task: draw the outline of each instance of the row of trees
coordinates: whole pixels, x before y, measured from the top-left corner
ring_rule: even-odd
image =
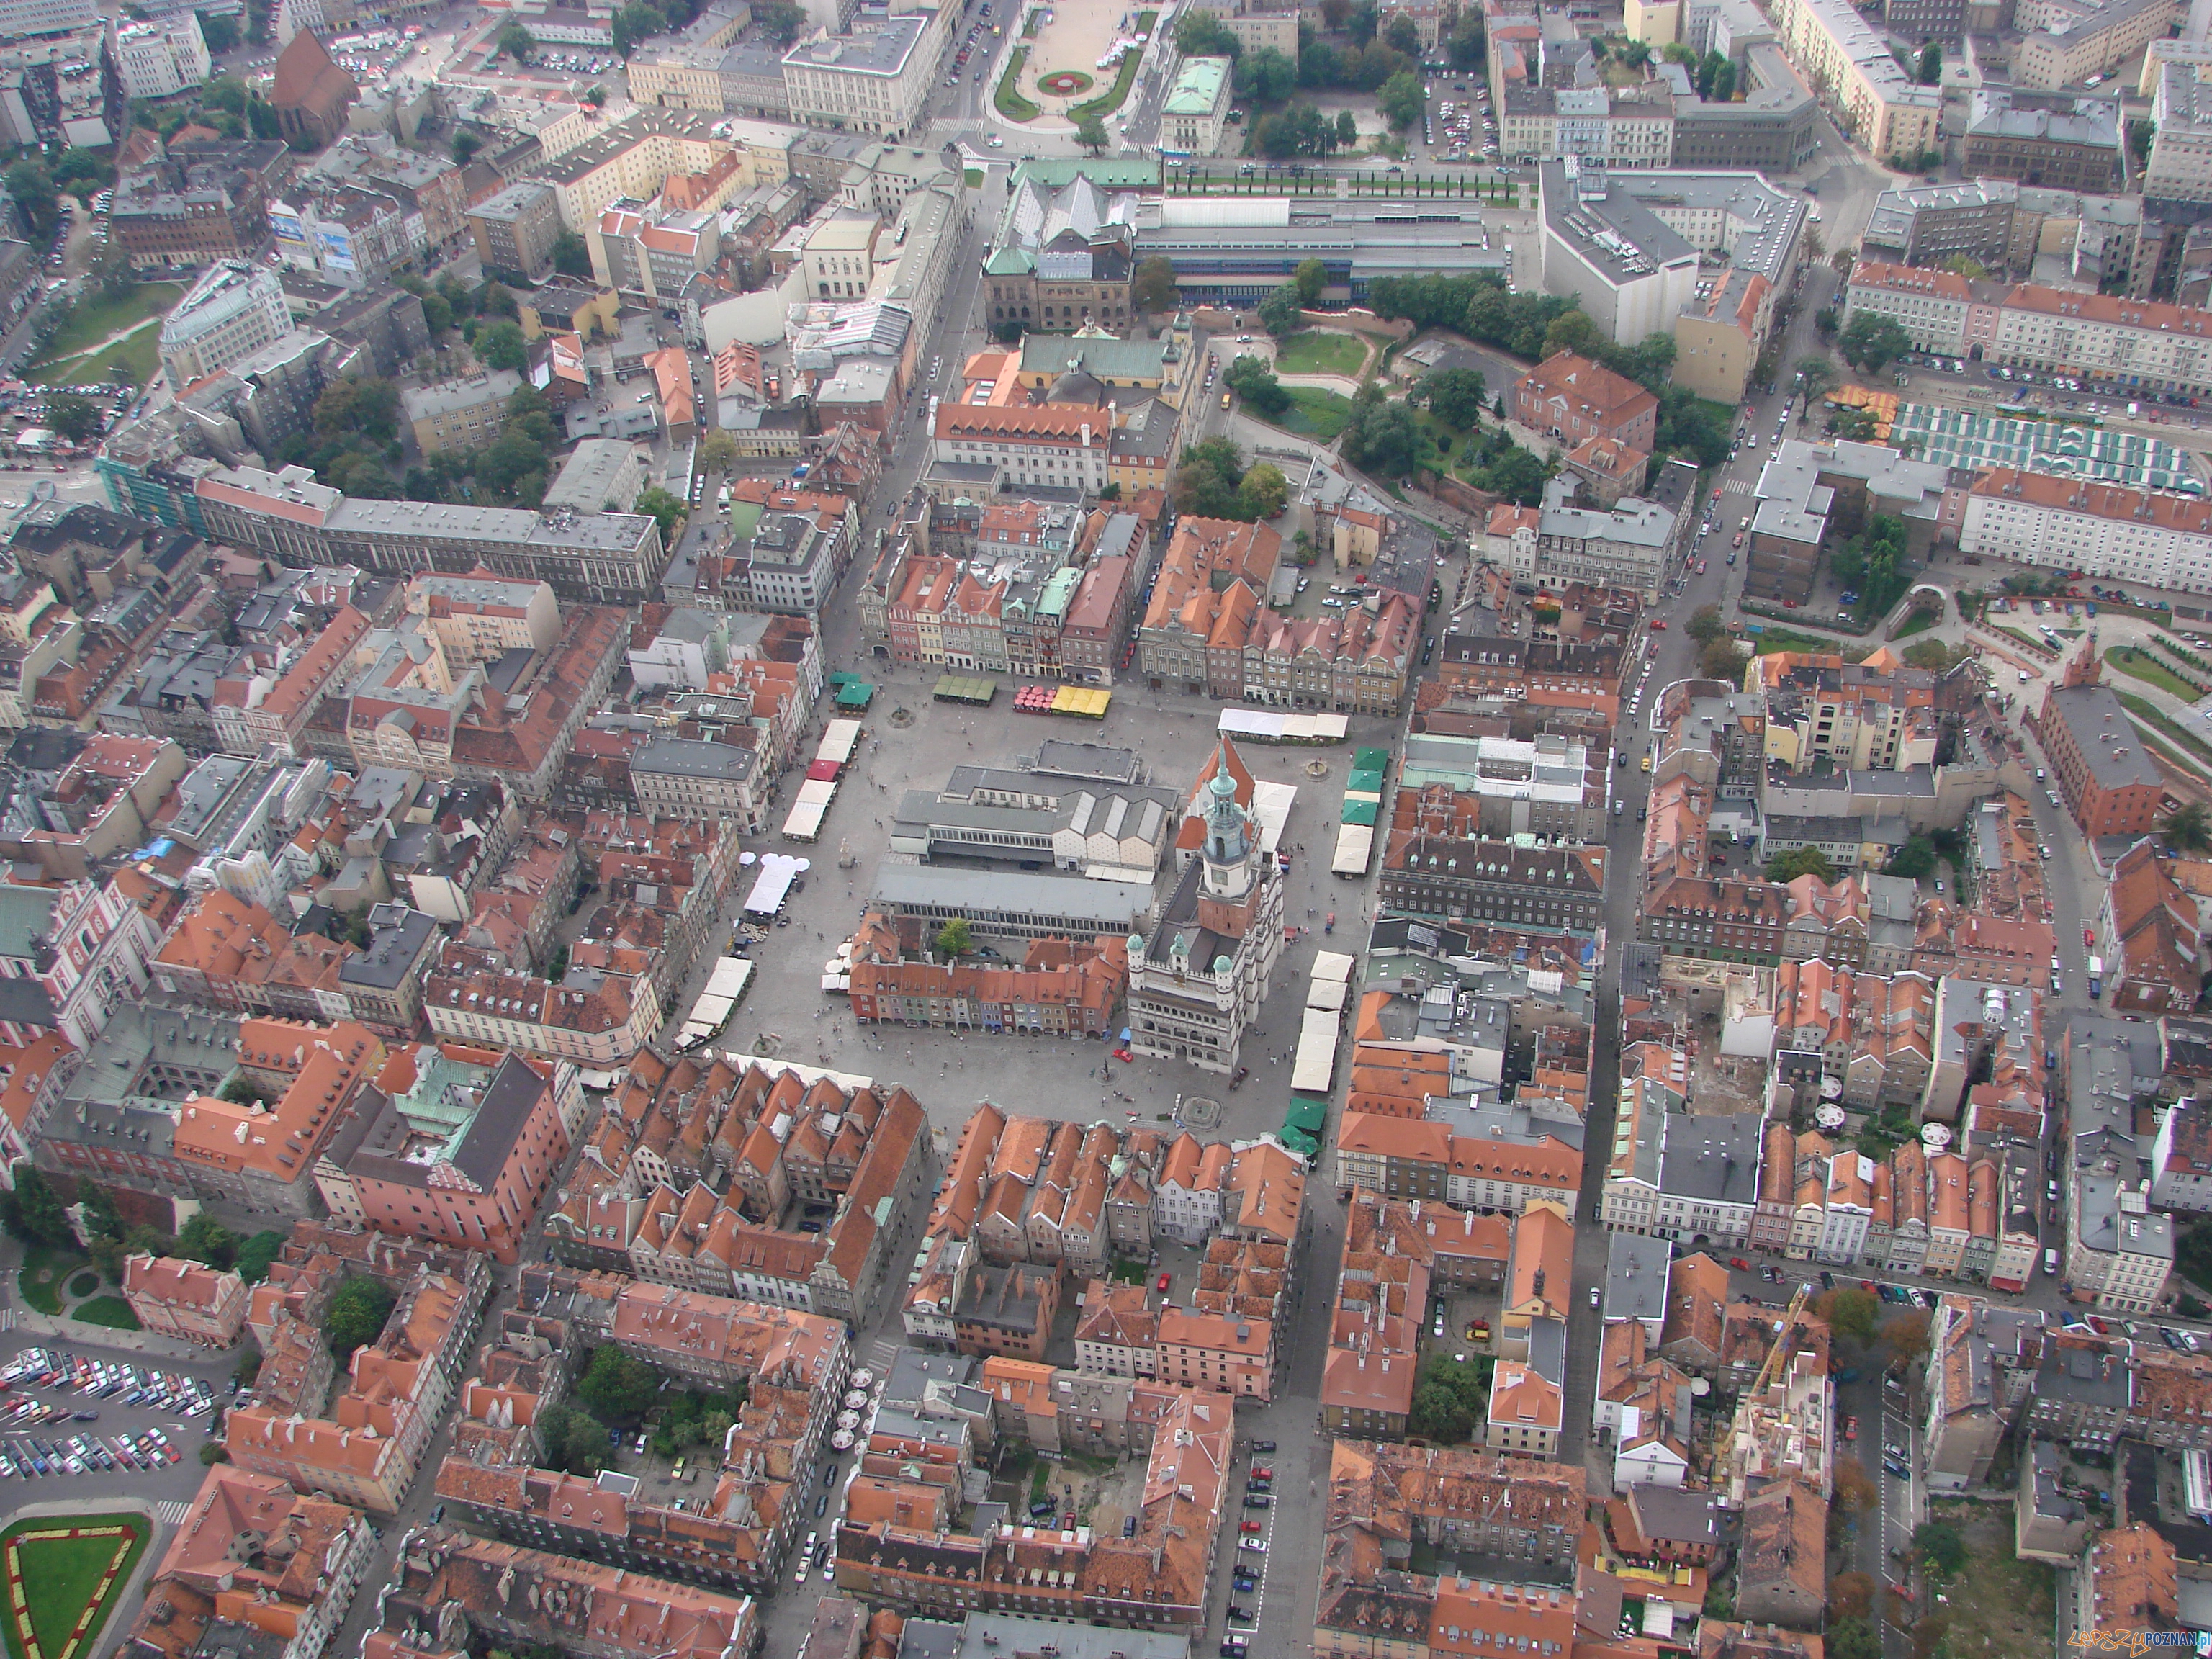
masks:
[[[109,1281],[120,1285],[124,1258],[138,1254],[185,1258],[223,1270],[235,1269],[249,1283],[259,1283],[284,1243],[283,1233],[266,1231],[242,1239],[205,1212],[194,1215],[173,1237],[145,1223],[126,1220],[109,1190],[91,1181],[79,1181],[77,1192],[83,1208],[86,1252]],[[19,1163],[11,1172],[12,1188],[0,1193],[0,1225],[21,1243],[63,1251],[78,1249],[78,1237],[61,1194],[34,1165]]]
[[[1830,556],[1832,571],[1845,589],[1856,589],[1860,596],[1858,608],[1862,616],[1875,617],[1885,614],[1908,589],[1911,580],[1903,569],[1905,553],[1905,527],[1900,517],[1878,514],[1869,520],[1864,530],[1835,547]]]

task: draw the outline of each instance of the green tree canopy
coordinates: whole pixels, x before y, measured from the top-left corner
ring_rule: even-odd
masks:
[[[940,953],[949,957],[957,957],[969,954],[974,948],[972,925],[964,918],[957,916],[947,919],[938,930],[935,938],[936,947]]]
[[[1702,647],[1726,635],[1729,630],[1717,605],[1709,604],[1698,609],[1684,626],[1685,630],[1696,643]]]
[[[239,1245],[234,1264],[234,1268],[247,1284],[258,1284],[266,1278],[270,1266],[282,1251],[288,1235],[276,1230],[265,1230],[250,1237]]]
[[[1284,510],[1288,496],[1288,482],[1279,468],[1269,463],[1259,462],[1249,467],[1238,484],[1239,518],[1248,512],[1255,522],[1274,519]]]
[[[480,328],[471,344],[477,356],[488,368],[520,372],[527,367],[527,345],[519,324],[502,320]]]
[[[617,54],[626,60],[640,41],[666,30],[667,21],[665,14],[652,5],[642,3],[642,0],[633,0],[615,15],[611,26],[612,43]]]
[[[768,39],[781,46],[790,46],[805,26],[806,15],[804,8],[790,0],[763,0],[763,3],[753,9],[753,17]]]
[[[1327,286],[1328,276],[1324,264],[1318,258],[1310,258],[1300,262],[1293,272],[1292,283],[1303,305],[1310,308],[1318,303]]]
[[[97,440],[101,434],[101,413],[91,400],[74,393],[52,393],[46,399],[48,423],[53,430],[73,445],[83,446]]]
[[[1294,284],[1286,283],[1277,286],[1263,297],[1257,309],[1258,317],[1263,327],[1278,338],[1297,331],[1304,326],[1299,293]]]
[[[498,50],[519,62],[528,62],[537,51],[537,42],[528,28],[518,21],[509,21],[501,27],[495,40]]]
[[[1174,309],[1179,299],[1172,264],[1164,256],[1154,256],[1139,262],[1133,276],[1132,303],[1139,310],[1153,313]]]
[[[1875,1295],[1856,1285],[1841,1285],[1816,1297],[1815,1310],[1827,1322],[1832,1332],[1865,1346],[1873,1341],[1876,1318],[1881,1305]]]
[[[696,460],[699,471],[726,474],[735,469],[739,459],[737,443],[732,433],[719,428],[709,432],[700,441],[696,453]]]
[[[1395,13],[1382,33],[1382,38],[1391,48],[1418,58],[1423,49],[1419,28],[1412,17],[1403,13]]]
[[[1860,311],[1851,317],[1837,339],[1838,348],[1847,362],[1869,374],[1879,374],[1887,363],[1913,349],[1911,337],[1895,319],[1870,311]]]
[[[606,1427],[588,1413],[563,1404],[540,1414],[534,1425],[547,1464],[574,1475],[592,1476],[602,1468],[609,1447]]]
[[[659,1375],[651,1365],[623,1353],[619,1348],[610,1343],[595,1349],[576,1383],[576,1396],[586,1407],[611,1423],[634,1422],[653,1402],[660,1385]]]
[[[1185,57],[1215,57],[1236,58],[1243,50],[1240,40],[1217,15],[1194,7],[1180,13],[1175,29],[1176,48]]]
[[[1916,79],[1923,86],[1935,86],[1941,82],[1943,57],[1942,46],[1937,42],[1931,40],[1923,45],[1918,55]]]
[[[241,40],[240,27],[237,18],[228,16],[214,16],[201,12],[199,19],[203,38],[210,53],[218,56],[234,50]]]
[[[1255,103],[1277,103],[1290,96],[1298,82],[1298,64],[1277,48],[1268,47],[1245,53],[1237,60],[1233,77],[1233,85],[1237,96]]]
[[[2178,853],[2199,854],[2212,848],[2212,817],[2203,804],[2191,801],[2183,804],[2156,826],[2156,832],[2170,848]]]
[[[1462,432],[1474,427],[1487,402],[1487,385],[1481,372],[1462,368],[1449,368],[1431,371],[1408,392],[1409,400],[1425,403],[1437,419]]]
[[[1770,882],[1786,883],[1805,874],[1816,875],[1823,883],[1832,882],[1837,877],[1830,859],[1819,848],[1808,846],[1774,854],[1768,860],[1765,873]]]
[[[1425,95],[1420,76],[1408,69],[1395,74],[1382,88],[1378,98],[1378,106],[1393,126],[1402,130],[1412,126],[1421,120],[1425,108]]]
[[[564,229],[556,235],[550,252],[553,267],[559,274],[578,277],[589,277],[591,271],[589,248],[584,238],[574,232]]]
[[[638,496],[632,511],[653,517],[659,522],[664,543],[672,546],[677,524],[686,515],[685,503],[656,486],[647,486]]]
[[[1441,1446],[1464,1444],[1472,1437],[1474,1419],[1450,1387],[1440,1382],[1420,1382],[1413,1397],[1407,1428],[1408,1435]]]
[[[1102,118],[1095,113],[1086,113],[1078,118],[1075,131],[1077,141],[1096,155],[1109,146],[1111,140]]]
[[[1954,1524],[1944,1520],[1933,1520],[1918,1523],[1912,1534],[1912,1547],[1923,1565],[1938,1578],[1947,1578],[1956,1574],[1967,1559],[1968,1552],[1965,1539]]]
[[[1401,402],[1386,400],[1370,386],[1355,400],[1352,413],[1340,440],[1340,450],[1352,465],[1385,478],[1397,478],[1435,463],[1434,447],[1412,411]]]
[[[1884,873],[1917,881],[1932,876],[1936,864],[1936,857],[1932,842],[1924,836],[1914,835],[1900,846],[1884,866]]]
[[[1278,469],[1263,463],[1248,469],[1236,444],[1227,437],[1215,437],[1187,448],[1174,480],[1173,493],[1178,514],[1250,522],[1279,514],[1288,489]]]
[[[64,1247],[74,1243],[75,1236],[60,1198],[40,1171],[27,1161],[15,1164],[10,1173],[13,1187],[0,1193],[0,1223],[11,1236],[26,1243]]]
[[[397,1302],[393,1292],[379,1280],[365,1276],[349,1277],[334,1294],[325,1311],[323,1329],[331,1351],[343,1366],[356,1349],[375,1340],[381,1332]]]
[[[233,1233],[204,1211],[191,1218],[175,1237],[169,1254],[190,1259],[218,1269],[228,1269],[234,1265],[238,1252],[238,1240]]]

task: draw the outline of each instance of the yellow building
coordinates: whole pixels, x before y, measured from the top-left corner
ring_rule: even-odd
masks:
[[[1894,58],[1882,36],[1845,0],[1778,0],[1771,16],[1783,47],[1815,94],[1854,139],[1881,161],[1909,162],[1937,146],[1937,125],[1942,102],[1941,88],[1919,86]]]

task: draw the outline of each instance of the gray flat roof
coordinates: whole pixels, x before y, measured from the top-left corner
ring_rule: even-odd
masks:
[[[2125,708],[2110,687],[2098,685],[2055,690],[2049,694],[2050,705],[2064,722],[2097,787],[2108,790],[2136,786],[2163,789],[2164,779],[2132,725]],[[2118,735],[2117,744],[2104,741],[2107,733]]]
[[[938,906],[960,910],[977,919],[1003,915],[1057,919],[1092,932],[1136,933],[1152,906],[1152,888],[1114,881],[998,870],[912,865],[883,866],[877,876],[873,897],[897,907]]]
[[[641,745],[630,759],[631,772],[730,780],[743,779],[750,774],[756,761],[751,750],[702,738],[658,738]]]

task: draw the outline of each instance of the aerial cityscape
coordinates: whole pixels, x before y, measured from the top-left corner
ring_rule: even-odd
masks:
[[[2212,1645],[2212,0],[0,0],[0,1546],[6,1659],[1995,1659]]]

